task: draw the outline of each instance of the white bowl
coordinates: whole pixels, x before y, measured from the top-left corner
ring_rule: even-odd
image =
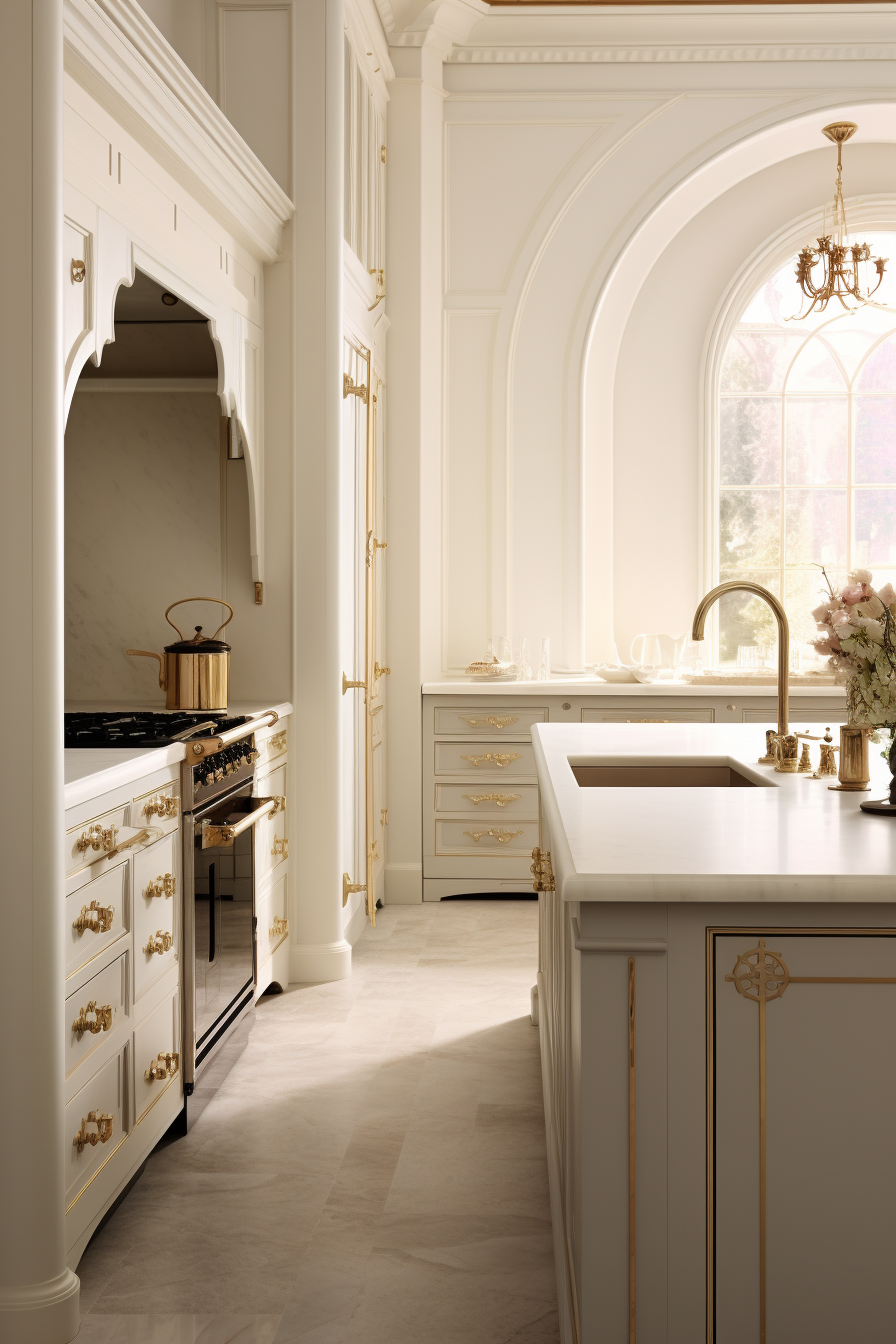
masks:
[[[596,664],[593,671],[597,677],[609,683],[633,683],[638,680],[633,669],[625,666],[613,666],[602,664]]]

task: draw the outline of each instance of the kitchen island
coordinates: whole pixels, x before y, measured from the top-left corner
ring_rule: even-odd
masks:
[[[859,812],[861,800],[885,795],[889,772],[873,746],[870,793],[831,792],[835,779],[783,774],[759,763],[765,733],[756,725],[535,725],[531,729],[541,800],[541,845],[535,864],[541,910],[538,995],[555,1248],[564,1342],[778,1344],[799,1339],[889,1339],[896,1297],[890,1263],[896,1159],[891,1130],[896,1088],[896,823]]]

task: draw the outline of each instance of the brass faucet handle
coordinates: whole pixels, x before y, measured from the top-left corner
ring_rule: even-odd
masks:
[[[759,758],[758,763],[777,766],[781,758],[781,748],[782,738],[773,728],[766,731],[766,753],[763,757]]]
[[[821,735],[816,735],[809,733],[808,729],[801,733],[796,733],[795,736],[801,739],[806,739],[810,741],[819,741],[824,740]]]

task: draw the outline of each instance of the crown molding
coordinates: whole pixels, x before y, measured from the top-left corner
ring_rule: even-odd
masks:
[[[572,63],[661,64],[835,61],[896,61],[896,43],[826,44],[731,44],[720,45],[606,45],[602,46],[576,45],[553,46],[549,45],[486,47],[456,47],[447,58],[450,63],[491,64],[568,64]]]
[[[131,135],[259,260],[273,261],[279,256],[282,232],[295,210],[291,200],[242,139],[202,85],[171,48],[135,0],[64,0],[64,59],[66,72],[106,109]]]

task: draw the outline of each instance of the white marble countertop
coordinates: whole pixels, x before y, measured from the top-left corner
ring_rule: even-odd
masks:
[[[466,677],[421,685],[423,695],[461,695],[469,697],[496,696],[500,698],[519,695],[536,697],[570,695],[642,696],[647,697],[666,696],[687,698],[712,696],[721,698],[735,696],[776,698],[776,686],[772,684],[729,684],[711,683],[699,684],[660,680],[648,684],[634,683],[608,683],[592,677],[557,678],[546,681],[527,681],[474,682]],[[790,698],[814,697],[845,698],[844,688],[835,684],[818,685],[790,684]]]
[[[64,752],[64,807],[69,809],[120,786],[132,783],[168,766],[177,764],[184,759],[186,752],[183,742],[155,748],[67,748]],[[273,708],[281,718],[291,714],[292,706],[288,701],[272,705],[231,705],[227,711],[230,716],[262,714]],[[91,708],[113,709],[122,707],[104,705]]]
[[[781,774],[756,762],[764,747],[764,725],[537,724],[531,729],[543,808],[550,833],[552,864],[558,891],[566,901],[896,902],[896,817],[862,814],[859,803],[887,795],[889,772],[878,745],[870,744],[871,792],[865,793],[831,792],[825,779]],[[579,787],[569,764],[641,765],[658,758],[684,760],[689,764],[728,765],[771,788]]]

